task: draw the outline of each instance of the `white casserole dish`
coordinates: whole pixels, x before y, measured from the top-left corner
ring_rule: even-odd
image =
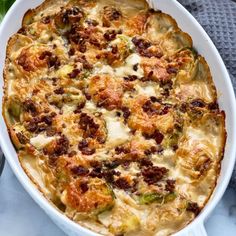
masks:
[[[204,222],[221,198],[227,186],[231,176],[235,162],[236,152],[236,147],[233,143],[236,138],[236,103],[233,88],[226,68],[219,54],[211,40],[202,28],[192,16],[175,0],[155,0],[149,1],[151,6],[169,14],[176,19],[181,29],[189,33],[193,40],[194,46],[200,54],[204,56],[210,67],[215,84],[218,91],[219,101],[220,108],[225,111],[226,115],[227,143],[226,141],[225,153],[220,174],[216,188],[212,196],[202,212],[192,223],[176,234],[177,236],[197,235],[195,236],[207,235],[204,226]],[[63,215],[44,198],[27,176],[21,167],[16,153],[8,134],[7,129],[2,116],[1,115],[0,120],[1,133],[0,131],[0,143],[3,151],[13,171],[26,190],[39,205],[52,219],[57,225],[69,235],[91,236],[98,235],[82,227],[69,219]],[[21,0],[17,0],[8,13],[0,26],[0,83],[1,87],[0,94],[1,101],[3,94],[3,82],[2,73],[4,65],[6,47],[9,37],[15,33],[20,28],[23,15],[29,8],[33,8],[43,2],[43,0],[35,0],[31,1]]]

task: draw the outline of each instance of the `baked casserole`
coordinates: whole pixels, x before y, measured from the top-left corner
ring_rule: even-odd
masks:
[[[5,84],[4,91],[3,114],[23,169],[47,199],[69,218],[83,226],[103,235],[128,236],[161,236],[173,234],[191,222],[200,212],[210,197],[215,187],[224,151],[226,137],[224,112],[220,110],[217,101],[217,94],[207,62],[194,48],[191,37],[182,31],[172,17],[160,11],[153,11],[144,0],[47,0],[37,8],[29,11],[24,16],[21,29],[9,39],[4,74]]]

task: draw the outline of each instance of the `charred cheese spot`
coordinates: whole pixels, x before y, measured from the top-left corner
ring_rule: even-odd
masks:
[[[96,102],[98,106],[102,106],[108,109],[108,110],[112,110],[121,107],[123,91],[122,90],[121,84],[114,78],[108,75],[100,75],[98,76],[94,76],[91,80],[89,87],[89,91],[94,101],[95,102]]]
[[[114,203],[112,190],[108,186],[105,182],[97,178],[88,178],[84,177],[71,183],[65,191],[62,196],[62,201],[65,205],[74,209],[81,213],[98,214],[109,209],[113,207]]]
[[[168,72],[167,71],[167,66],[166,62],[160,59],[154,58],[143,58],[142,63],[141,61],[141,66],[143,69],[145,78],[147,78],[154,81],[163,81],[165,82],[170,80],[170,76]]]

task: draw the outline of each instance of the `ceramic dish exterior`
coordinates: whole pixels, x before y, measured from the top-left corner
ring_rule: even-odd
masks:
[[[173,0],[161,0],[157,1],[149,1],[151,6],[169,14],[176,19],[181,29],[190,34],[194,42],[194,46],[200,54],[204,56],[209,64],[216,87],[218,91],[220,108],[226,112],[226,127],[228,135],[224,158],[222,164],[221,174],[219,178],[217,186],[210,200],[202,212],[192,223],[176,234],[177,235],[206,235],[203,225],[205,219],[217,203],[223,194],[226,188],[231,175],[235,159],[235,147],[230,143],[234,140],[235,130],[235,99],[230,79],[223,62],[213,44],[207,35],[192,16],[179,4]],[[33,198],[60,227],[69,235],[97,235],[82,227],[68,219],[56,210],[47,200],[43,198],[41,193],[36,189],[27,177],[19,164],[17,156],[9,138],[2,116],[0,122],[2,132],[0,136],[1,144],[4,153],[13,170],[20,181]],[[6,44],[9,37],[17,31],[20,27],[22,17],[29,8],[33,8],[43,2],[39,0],[25,3],[23,0],[18,0],[7,15],[2,24],[0,30],[0,38],[1,52],[6,52],[5,51]],[[0,71],[4,65],[5,55],[2,53],[0,56]],[[1,89],[1,97],[3,91]]]

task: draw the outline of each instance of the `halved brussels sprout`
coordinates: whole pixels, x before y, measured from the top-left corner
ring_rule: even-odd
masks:
[[[139,198],[139,203],[142,204],[149,204],[154,202],[161,203],[163,202],[164,198],[163,196],[157,193],[145,193],[147,194],[142,194]]]
[[[143,193],[140,197],[139,195],[139,202],[141,205],[145,205],[153,203],[158,203],[160,204],[170,202],[174,200],[177,196],[175,193],[171,193],[164,195],[162,195],[158,193],[148,193],[144,194]]]
[[[166,203],[174,201],[177,197],[177,194],[175,193],[170,193],[166,195],[165,194],[164,202]]]
[[[171,31],[166,34],[162,39],[160,44],[163,51],[167,53],[165,54],[172,55],[179,50],[180,50],[187,47],[192,48],[192,44],[193,44],[191,37],[186,33],[185,33],[178,29],[178,30]]]
[[[163,146],[166,148],[172,148],[176,149],[174,148],[178,147],[179,137],[180,139],[181,132],[177,131],[174,131],[174,132],[166,137],[163,143]]]
[[[6,118],[9,118],[9,122],[12,123],[18,122],[20,120],[20,116],[22,111],[22,103],[21,103],[19,98],[18,97],[14,95],[15,96],[10,96],[6,102],[6,107],[7,111],[5,112],[7,112],[6,116],[9,116]]]
[[[30,135],[28,131],[26,131],[25,127],[19,124],[16,124],[10,128],[10,133],[12,141],[16,149],[18,150],[24,147],[24,145],[28,143],[30,138]]]
[[[165,34],[171,30],[177,29],[178,27],[176,21],[170,16],[164,13],[155,13],[150,16],[147,22],[147,33],[149,37],[152,41],[159,41]]]
[[[107,227],[112,234],[117,235],[121,235],[133,232],[139,230],[140,226],[140,222],[139,218],[122,203],[118,201],[117,201],[115,206],[114,207],[111,211],[103,213],[98,216],[98,220],[105,226]]]

